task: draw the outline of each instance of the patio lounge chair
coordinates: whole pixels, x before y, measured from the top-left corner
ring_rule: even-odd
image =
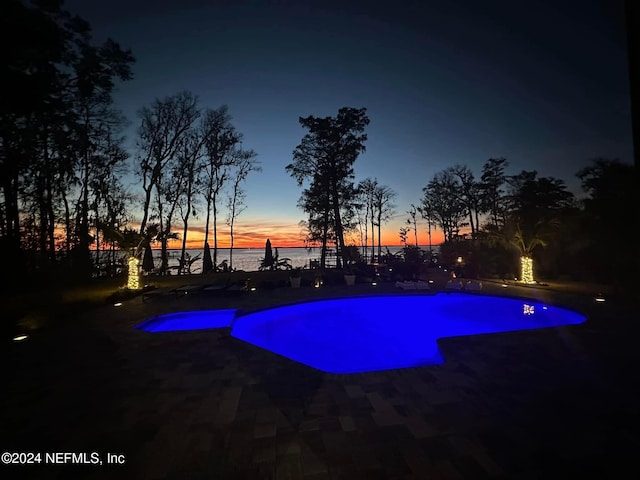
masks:
[[[404,290],[430,290],[430,287],[428,283],[420,280],[416,281],[401,281],[403,282],[397,281],[395,284],[395,286]]]
[[[155,299],[175,299],[176,295],[173,288],[152,288],[154,289],[143,291],[141,296],[142,302],[145,303],[150,300]]]
[[[463,286],[462,282],[460,281],[454,280],[452,279],[447,282],[446,287],[445,285],[446,290],[462,290]]]
[[[142,293],[142,298],[143,304],[149,300],[154,299],[180,298],[188,294],[193,294],[198,293],[201,289],[205,287],[205,284],[186,284],[178,287],[170,288],[160,288],[147,291]]]
[[[175,299],[182,298],[188,295],[192,296],[205,293],[210,294],[218,292],[223,292],[229,290],[230,284],[226,283],[206,284],[202,283],[203,284],[187,284],[172,288],[163,288],[150,290],[142,294],[142,299],[143,303],[153,299],[171,298]]]
[[[482,284],[480,281],[476,280],[468,280],[463,288],[467,291],[478,291],[482,290]]]
[[[231,284],[225,289],[223,291],[225,295],[240,295],[245,293],[249,291],[248,290],[246,286],[238,284]]]
[[[225,292],[232,286],[231,282],[227,279],[205,285],[200,293],[213,295]]]
[[[174,294],[179,298],[185,295],[191,295],[196,294],[202,292],[206,285],[207,284],[186,284],[173,289]]]

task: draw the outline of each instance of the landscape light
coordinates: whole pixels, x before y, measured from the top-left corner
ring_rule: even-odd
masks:
[[[114,307],[119,307],[123,305],[122,302],[118,302],[114,304]]]
[[[13,341],[18,342],[26,340],[29,337],[26,335],[20,335],[13,338]]]
[[[595,301],[598,302],[605,302],[605,300],[604,296],[600,293],[595,297]]]

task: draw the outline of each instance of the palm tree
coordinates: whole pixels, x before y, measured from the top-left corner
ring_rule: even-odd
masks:
[[[127,261],[128,270],[127,277],[127,288],[131,290],[140,290],[139,270],[141,261],[141,257],[146,248],[155,240],[159,233],[159,227],[157,224],[147,225],[144,235],[126,228],[122,231],[106,226],[102,226],[105,240],[117,242],[119,248],[130,252]]]
[[[532,284],[536,283],[534,272],[533,252],[539,247],[546,247],[548,243],[547,239],[552,230],[558,227],[560,223],[558,219],[541,220],[537,222],[531,232],[526,233],[517,219],[513,218],[505,224],[504,229],[486,228],[483,231],[484,237],[489,245],[501,245],[505,247],[514,249],[518,252],[520,260],[520,282],[527,284]]]
[[[548,244],[539,236],[537,234],[528,238],[522,231],[519,224],[517,221],[514,225],[515,230],[509,242],[513,246],[520,252],[520,281],[527,284],[537,283],[535,281],[533,270],[533,260],[532,256],[534,249],[540,246],[544,247]]]
[[[510,221],[505,229],[506,243],[510,246],[516,248],[520,255],[520,282],[530,284],[537,283],[534,277],[533,260],[533,252],[539,247],[546,247],[548,244],[548,239],[552,237],[552,233],[558,229],[561,223],[559,219],[555,218],[550,218],[537,221],[531,231],[526,234],[517,220]]]

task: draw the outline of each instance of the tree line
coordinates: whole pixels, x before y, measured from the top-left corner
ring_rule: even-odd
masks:
[[[15,263],[36,272],[60,261],[60,252],[72,259],[80,271],[88,272],[92,218],[117,215],[126,196],[119,180],[127,154],[123,148],[120,130],[124,120],[112,104],[112,95],[116,82],[130,80],[133,55],[111,39],[100,45],[93,45],[89,23],[61,8],[61,2],[37,2],[31,5],[15,0],[7,0],[1,7],[4,61],[0,66],[5,84],[0,95],[0,163],[2,202],[0,210],[0,248]]]
[[[536,258],[539,272],[548,277],[568,276],[572,278],[605,281],[618,281],[635,273],[637,264],[635,252],[629,260],[629,237],[623,231],[638,211],[634,199],[634,166],[615,159],[596,158],[577,172],[585,198],[577,198],[561,179],[540,176],[536,170],[524,170],[514,175],[507,175],[508,160],[502,158],[492,158],[484,163],[479,179],[468,166],[455,165],[435,174],[423,189],[423,196],[407,212],[406,226],[400,228],[399,237],[406,247],[412,229],[415,241],[412,247],[418,247],[418,219],[426,220],[429,239],[434,228],[444,233],[444,243],[441,247],[445,262],[452,263],[453,259],[466,258],[468,274],[514,276],[519,257]],[[306,222],[307,242],[321,247],[320,267],[325,268],[327,246],[335,246],[339,253],[338,266],[346,267],[355,261],[381,261],[381,227],[395,212],[393,189],[371,178],[355,183],[355,162],[359,154],[365,151],[366,127],[369,123],[365,108],[344,107],[333,117],[301,117],[298,122],[308,131],[293,153],[293,162],[285,168],[303,189],[298,204],[307,214]],[[357,245],[348,245],[345,239],[348,233],[354,234],[363,252],[357,254]]]
[[[547,278],[569,277],[582,280],[619,281],[635,273],[637,262],[635,255],[629,255],[629,240],[624,230],[637,210],[633,199],[635,167],[615,159],[594,158],[575,173],[585,197],[579,198],[568,190],[564,180],[540,176],[536,170],[524,170],[514,175],[507,175],[508,160],[501,158],[492,158],[485,163],[478,179],[467,166],[455,165],[435,174],[425,187],[418,210],[424,219],[444,232],[444,253],[449,264],[457,257],[469,258],[474,275],[498,275],[507,276],[515,271],[516,257],[527,257],[535,259],[538,272]]]
[[[242,148],[242,134],[233,127],[227,106],[212,109],[199,107],[197,97],[189,92],[182,92],[173,96],[156,100],[150,107],[145,107],[140,111],[141,123],[138,133],[136,173],[141,180],[144,193],[142,216],[139,233],[144,238],[153,237],[161,243],[161,273],[168,272],[168,239],[180,238],[174,231],[174,223],[180,223],[182,244],[178,275],[185,270],[187,258],[186,246],[190,218],[199,214],[200,205],[204,205],[205,226],[204,251],[204,274],[217,266],[218,250],[218,221],[223,203],[227,213],[225,221],[229,228],[232,252],[234,244],[234,228],[235,220],[245,208],[242,184],[250,172],[260,171],[256,152]],[[209,256],[209,236],[210,226],[213,230],[213,260]],[[106,231],[118,233],[112,224]],[[233,256],[229,265],[232,269]]]
[[[1,29],[6,61],[1,65],[5,88],[0,95],[0,249],[27,274],[65,271],[82,280],[90,276],[102,249],[108,249],[110,266],[116,263],[118,249],[129,249],[136,254],[153,239],[162,245],[160,272],[168,272],[167,241],[180,238],[182,245],[178,274],[188,271],[190,259],[185,246],[193,217],[205,218],[204,272],[217,267],[219,223],[225,222],[233,246],[235,221],[245,208],[243,184],[249,174],[260,170],[256,152],[242,148],[243,135],[235,129],[227,106],[203,107],[197,96],[187,90],[155,101],[139,110],[134,157],[125,148],[123,130],[129,123],[114,106],[112,96],[117,82],[130,81],[135,57],[111,38],[100,45],[93,45],[89,23],[63,9],[61,1],[31,2],[7,0],[0,6],[3,20],[22,32],[21,42],[12,41],[13,29]],[[467,166],[456,165],[434,175],[423,189],[423,195],[408,212],[407,224],[398,234],[406,246],[411,232],[418,247],[418,219],[426,220],[430,236],[432,228],[444,232],[443,253],[460,253],[474,260],[476,270],[486,274],[511,271],[514,253],[539,256],[541,268],[553,275],[590,270],[599,278],[610,279],[629,271],[624,254],[629,241],[624,229],[636,208],[633,199],[633,167],[615,160],[597,159],[578,173],[587,199],[575,199],[562,180],[539,176],[535,170],[506,176],[507,159],[497,158],[487,160],[478,179]],[[381,228],[395,213],[397,192],[372,177],[355,183],[355,161],[365,149],[369,119],[365,108],[342,107],[333,117],[299,117],[299,123],[306,132],[285,169],[302,190],[297,204],[305,213],[305,242],[321,246],[320,266],[324,269],[329,245],[337,248],[339,268],[351,265],[355,259],[370,261],[381,258]],[[128,172],[136,175],[141,192],[131,192],[121,181]],[[142,206],[141,226],[133,228],[132,208]],[[360,253],[348,238],[357,238]]]
[[[0,165],[2,202],[0,206],[0,249],[25,272],[67,271],[81,279],[88,278],[106,245],[111,257],[105,264],[115,267],[118,248],[130,249],[135,254],[153,239],[162,245],[160,272],[168,271],[167,241],[180,237],[176,232],[180,227],[182,243],[179,274],[188,266],[186,244],[190,219],[203,214],[206,219],[204,249],[212,242],[213,259],[209,258],[209,270],[217,264],[218,223],[223,220],[228,229],[233,247],[235,221],[245,208],[243,183],[251,172],[260,170],[256,153],[242,148],[243,135],[234,128],[227,106],[223,105],[214,109],[201,106],[196,95],[186,91],[157,100],[139,110],[134,158],[125,148],[123,132],[129,121],[113,106],[113,93],[117,82],[132,80],[133,53],[110,39],[99,45],[93,45],[90,26],[87,22],[63,9],[61,1],[31,2],[9,0],[0,6],[3,21],[14,26],[2,30],[6,61],[0,67],[5,86],[0,98]],[[143,195],[131,191],[121,181],[127,173],[135,173]],[[142,204],[142,217],[139,228],[132,227],[132,207]],[[20,42],[11,37],[17,31],[21,32]],[[213,230],[213,239],[209,238],[210,226]]]

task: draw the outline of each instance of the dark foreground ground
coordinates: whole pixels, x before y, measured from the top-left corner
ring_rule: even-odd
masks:
[[[251,292],[240,296],[189,296],[145,302],[138,296],[118,308],[108,305],[96,308],[74,321],[37,333],[27,342],[2,344],[3,377],[0,398],[0,451],[41,453],[40,465],[0,465],[0,478],[119,479],[517,479],[640,478],[640,374],[640,340],[635,303],[614,299],[596,304],[592,292],[572,293],[561,285],[531,288],[484,283],[483,294],[523,296],[574,308],[588,315],[588,322],[578,326],[445,339],[439,342],[446,364],[353,375],[325,374],[237,340],[222,330],[149,334],[132,327],[157,313],[205,308],[252,308],[309,297],[351,295],[396,291],[393,285],[283,289]],[[72,464],[70,457],[58,457],[54,465],[44,454],[87,453],[87,461],[99,459],[103,464]],[[107,454],[116,454],[122,463],[107,464]]]

